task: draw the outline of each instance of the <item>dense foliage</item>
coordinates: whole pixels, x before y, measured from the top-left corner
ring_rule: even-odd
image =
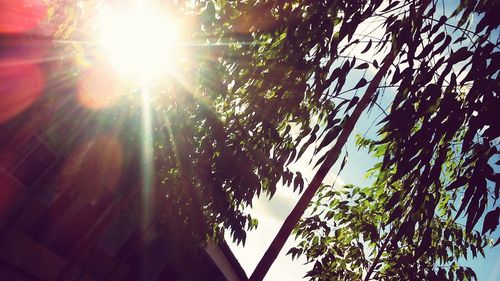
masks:
[[[190,63],[180,66],[168,81],[152,87],[151,147],[144,148],[145,131],[140,98],[136,95],[125,95],[111,108],[94,110],[90,115],[97,120],[122,120],[117,132],[129,153],[125,167],[140,175],[143,153],[154,156],[152,175],[158,221],[176,225],[180,231],[201,241],[229,229],[236,241],[245,241],[245,230],[256,227],[256,222],[245,210],[257,195],[273,195],[280,181],[297,189],[305,187],[302,175],[289,170],[287,165],[302,157],[307,148],[315,146],[316,166],[324,161],[327,148],[333,145],[361,99],[355,93],[362,92],[370,83],[370,71],[378,71],[385,84],[376,86],[396,92],[387,116],[381,123],[378,139],[360,139],[359,144],[369,148],[381,161],[371,172],[374,182],[368,189],[349,186],[343,191],[329,190],[325,185],[311,206],[320,206],[314,214],[300,223],[295,233],[304,240],[291,254],[303,254],[316,263],[309,275],[317,280],[374,278],[391,280],[399,276],[422,278],[470,278],[474,274],[455,263],[469,251],[481,253],[486,244],[485,234],[492,233],[498,224],[500,183],[497,170],[499,126],[495,117],[500,104],[498,92],[498,20],[493,13],[500,8],[495,1],[461,1],[456,9],[437,1],[316,1],[171,1],[168,8],[186,29],[184,38]],[[57,26],[50,34],[60,40],[72,41],[59,54],[67,62],[70,57],[75,80],[81,79],[98,59],[93,57],[92,49],[78,43],[85,38],[96,2],[51,1],[47,26]],[[373,24],[373,20],[382,22],[383,38],[357,34],[361,24]],[[381,90],[368,97],[371,106],[378,106]],[[481,234],[473,229],[482,217],[484,221]],[[465,228],[454,221],[465,214]],[[368,59],[355,58],[365,53],[375,57]],[[81,63],[82,57],[90,59],[88,64]]]
[[[499,209],[497,201],[500,194],[498,167],[499,130],[495,115],[500,105],[498,89],[498,22],[490,12],[499,4],[486,1],[462,1],[456,8],[431,2],[422,15],[418,15],[417,3],[394,1],[387,9],[397,12],[383,15],[386,39],[398,53],[386,81],[386,86],[395,87],[395,96],[388,114],[380,123],[379,137],[374,141],[359,137],[358,144],[367,148],[382,160],[369,173],[375,183],[365,188],[349,186],[343,191],[324,189],[312,204],[313,216],[304,219],[296,228],[296,235],[301,238],[300,245],[289,252],[293,255],[305,254],[310,261],[317,261],[308,275],[314,280],[393,279],[439,280],[475,279],[472,269],[460,267],[457,261],[470,253],[474,256],[490,243],[499,244],[487,238],[486,234],[493,233],[499,222]],[[485,218],[480,232],[473,229],[481,218]],[[477,23],[472,24],[472,16],[479,19]]]
[[[325,3],[311,0],[307,5],[306,18],[297,8],[297,4],[271,1],[264,3],[238,3],[204,1],[193,3],[183,2],[167,4],[169,11],[186,29],[183,38],[189,63],[179,67],[166,83],[159,83],[152,88],[152,135],[149,141],[153,146],[147,153],[154,156],[153,181],[156,209],[167,225],[177,224],[180,230],[201,240],[218,235],[223,230],[229,230],[236,241],[245,241],[245,229],[256,227],[256,221],[244,211],[255,197],[264,193],[272,197],[280,180],[301,190],[304,184],[301,174],[290,171],[286,165],[302,156],[304,150],[317,139],[313,135],[301,150],[297,149],[299,143],[311,133],[316,134],[320,126],[310,126],[313,116],[332,121],[332,127],[339,130],[339,120],[333,119],[341,107],[325,99],[324,92],[333,81],[325,81],[330,65],[321,64],[322,59],[331,57],[330,50],[334,50],[342,38],[334,34],[331,16],[339,12],[336,6],[325,9]],[[76,44],[63,49],[62,58],[77,58],[73,68],[77,80],[84,78],[100,61],[87,46],[77,43],[87,35],[86,27],[91,26],[95,4],[91,2],[80,5],[56,1],[50,24],[59,26],[53,35],[60,40],[75,40]],[[141,163],[136,161],[143,156],[144,127],[139,89],[130,89],[131,95],[125,95],[111,107],[94,110],[90,116],[102,124],[104,120],[120,120],[121,125],[117,126],[121,140],[128,151],[128,162],[123,165],[129,169],[131,174],[141,174]],[[305,36],[312,29],[321,32],[311,37]],[[356,7],[347,4],[353,13]],[[91,63],[79,64],[83,59]]]

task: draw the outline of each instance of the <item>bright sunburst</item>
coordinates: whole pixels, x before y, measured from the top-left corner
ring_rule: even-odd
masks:
[[[105,8],[102,13],[99,20],[99,45],[102,51],[119,73],[133,76],[142,80],[150,80],[175,69],[178,48],[179,32],[178,27],[173,19],[169,17],[168,13],[154,7],[143,4],[144,5],[137,5],[122,9]]]

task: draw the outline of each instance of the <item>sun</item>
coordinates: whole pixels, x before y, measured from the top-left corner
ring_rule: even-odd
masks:
[[[175,69],[178,57],[179,41],[179,29],[176,23],[168,13],[161,9],[144,4],[121,8],[116,8],[106,7],[103,9],[98,22],[98,43],[104,57],[109,60],[116,71],[123,75],[130,76],[148,81],[159,77]]]

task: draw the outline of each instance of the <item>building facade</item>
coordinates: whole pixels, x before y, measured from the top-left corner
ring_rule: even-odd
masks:
[[[157,213],[144,214],[145,202],[140,194],[142,187],[137,175],[124,172],[124,165],[134,162],[124,160],[128,156],[117,137],[112,117],[103,122],[92,117],[92,112],[78,104],[70,88],[66,89],[47,90],[23,111],[0,123],[0,280],[41,281],[91,280],[138,281],[199,280],[246,280],[245,274],[225,243],[210,242],[204,247],[191,245],[177,233],[175,226],[167,227],[159,226]]]

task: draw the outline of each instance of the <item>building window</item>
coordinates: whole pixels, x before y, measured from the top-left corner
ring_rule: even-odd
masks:
[[[44,174],[47,172],[50,167],[54,164],[57,159],[57,155],[55,151],[51,149],[47,142],[38,135],[35,134],[24,146],[20,153],[16,156],[16,160],[13,162],[12,166],[7,168],[9,173],[17,180],[25,186],[30,187]]]

